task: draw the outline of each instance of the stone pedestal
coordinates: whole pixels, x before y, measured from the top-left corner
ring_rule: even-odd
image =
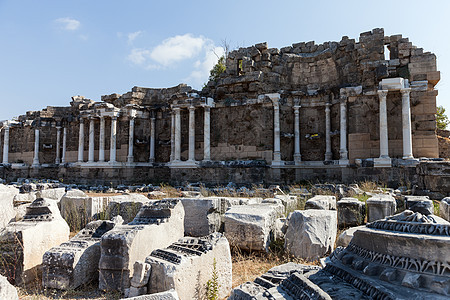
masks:
[[[365,208],[365,203],[355,198],[343,198],[337,202],[338,220],[338,226],[341,227],[358,226],[364,223],[366,209]]]
[[[370,198],[366,201],[367,207],[367,222],[374,222],[372,221],[383,219],[388,216],[395,214],[396,208],[396,203],[395,198],[389,195],[385,195],[379,194],[380,195],[375,195]]]

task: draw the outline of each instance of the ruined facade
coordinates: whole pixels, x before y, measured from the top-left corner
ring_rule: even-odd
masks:
[[[229,52],[226,62],[226,70],[218,80],[210,81],[202,91],[196,91],[185,85],[162,89],[135,87],[128,93],[102,96],[101,101],[95,102],[80,96],[72,97],[71,107],[48,107],[42,111],[30,112],[13,120],[4,121],[1,133],[2,146],[3,177],[13,178],[39,175],[47,177],[75,179],[87,178],[106,182],[129,181],[133,182],[199,180],[213,183],[233,181],[252,182],[283,180],[289,182],[326,174],[332,179],[341,179],[350,174],[359,175],[354,166],[374,168],[369,174],[398,165],[416,166],[420,157],[439,158],[438,142],[435,131],[436,96],[437,92],[434,88],[440,78],[435,55],[415,46],[401,35],[385,36],[382,28],[360,34],[359,42],[344,36],[340,42],[327,42],[317,46],[314,42],[298,43],[280,49],[268,48],[267,42]]]

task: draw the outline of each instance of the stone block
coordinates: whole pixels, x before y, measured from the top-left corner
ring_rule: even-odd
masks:
[[[16,288],[8,282],[7,278],[1,275],[0,276],[0,299],[9,300],[19,300],[18,294]]]
[[[134,263],[139,260],[144,260],[146,256],[156,249],[166,247],[184,236],[184,210],[181,201],[177,200],[160,200],[144,205],[136,216],[133,221],[126,225],[117,226],[102,236],[101,243],[101,255],[99,265],[100,272],[99,281],[99,288],[102,290],[118,290],[123,291],[130,287],[131,277],[134,271]]]
[[[98,278],[98,265],[100,257],[100,242],[102,235],[113,228],[117,224],[112,221],[106,221],[100,220],[90,222],[87,226],[71,239],[67,242],[65,242],[58,246],[52,248],[45,253],[43,257],[43,266],[42,285],[46,287],[65,290],[68,289],[74,289],[93,280]]]
[[[376,220],[383,219],[388,216],[390,216],[394,214],[396,210],[396,203],[395,198],[389,195],[379,194],[375,194],[370,198],[366,201],[367,209],[367,222],[372,222]]]
[[[46,189],[42,190],[36,192],[36,198],[45,198],[55,200],[58,202],[59,202],[66,193],[66,189],[64,188],[54,188],[50,189]]]
[[[280,207],[283,211],[285,209],[279,204],[264,203],[266,204],[251,205],[233,206],[227,210],[224,216],[224,232],[231,245],[245,250],[268,251],[275,224],[275,220],[280,216]]]
[[[445,197],[447,198],[443,198],[440,203],[440,217],[450,222],[450,197]]]
[[[365,228],[365,227],[363,224],[362,226],[352,227],[342,232],[338,237],[336,241],[336,246],[339,247],[347,247],[352,239],[354,234],[358,229]]]
[[[166,291],[172,288],[179,294],[180,299],[200,299],[206,295],[206,288],[207,282],[216,276],[219,289],[218,294],[218,300],[228,296],[231,290],[232,280],[232,269],[230,247],[226,238],[221,233],[215,233],[201,238],[183,238],[164,249],[159,249],[155,250],[146,258],[145,262],[151,265],[151,269],[150,278],[148,284],[148,292],[151,294]]]
[[[69,239],[69,227],[66,222],[61,216],[56,203],[53,200],[40,198],[36,200],[29,206],[23,220],[19,222],[12,222],[0,232],[0,251],[5,259],[5,263],[0,265],[0,271],[17,284],[25,284],[31,282],[40,275],[40,267],[42,263],[42,258],[45,252]]]
[[[298,258],[302,258],[310,261],[318,259],[324,256],[333,250],[337,232],[337,212],[329,210],[312,210],[298,211],[300,210],[295,211],[288,216],[287,223],[287,229],[285,237],[285,248],[288,253]]]
[[[365,203],[355,198],[343,198],[337,202],[338,219],[338,223],[339,227],[356,226],[362,225],[364,223],[365,215]]]
[[[124,223],[128,223],[134,219],[136,215],[144,205],[150,203],[153,201],[141,194],[131,193],[129,194],[124,194],[111,197],[108,197],[107,201],[107,206],[105,212],[107,218],[109,219],[119,215],[124,219]],[[100,199],[95,202],[100,203]]]
[[[2,208],[0,211],[0,229],[6,227],[9,222],[15,218],[15,214],[13,202],[14,198],[19,194],[19,189],[16,188],[11,186],[7,186],[2,184],[0,186],[0,207]]]
[[[321,195],[317,195],[307,200],[305,204],[305,209],[313,209],[332,210],[336,210],[336,197],[334,196]]]
[[[137,296],[129,298],[124,298],[120,300],[177,300],[181,299],[179,298],[177,293],[175,290],[171,289],[171,290],[159,293]]]
[[[414,212],[418,212],[424,215],[427,215],[434,214],[434,208],[433,201],[428,198],[430,197],[426,196],[405,196],[405,208]]]

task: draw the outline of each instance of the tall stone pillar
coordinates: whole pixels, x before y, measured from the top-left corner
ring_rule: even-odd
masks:
[[[280,140],[280,117],[279,98],[280,100],[279,94],[275,95],[272,95],[268,97],[273,101],[274,113],[274,148],[272,165],[274,166],[278,166],[282,165],[281,157]]]
[[[112,116],[111,119],[111,130],[110,149],[110,163],[115,163],[116,161],[116,153],[117,133],[117,116]]]
[[[89,130],[89,140],[88,157],[88,161],[89,163],[93,163],[94,161],[94,155],[95,147],[94,143],[95,133],[95,129],[94,118],[92,117],[90,117]]]
[[[83,162],[84,158],[84,119],[82,118],[80,118],[79,131],[79,136],[78,155],[78,162]]]
[[[402,95],[402,122],[403,144],[403,159],[413,159],[412,146],[411,123],[410,100],[410,94],[411,88],[404,88],[400,90]]]
[[[105,160],[105,118],[104,116],[100,116],[100,124],[99,143],[99,162],[104,162]]]
[[[57,132],[56,139],[57,137],[56,144],[56,153],[55,164],[60,164],[60,146],[61,140],[60,142],[61,131],[61,127],[59,126],[56,127]]]
[[[171,148],[170,161],[173,161],[175,158],[175,112],[174,109],[171,113]]]
[[[341,96],[340,101],[340,160],[343,161],[348,161],[347,139],[347,105],[346,107],[347,100],[347,96]]]
[[[175,134],[174,142],[175,144],[174,161],[180,161],[181,159],[181,123],[180,108],[178,107],[174,107],[173,109],[175,113]]]
[[[3,154],[3,164],[8,164],[9,156],[9,132],[10,128],[7,124],[4,129],[5,129],[4,134]]]
[[[151,117],[150,122],[150,132],[151,130],[150,137],[150,148],[149,161],[150,163],[154,163],[155,159],[155,139],[156,135],[155,130],[155,118],[153,117]]]
[[[301,106],[297,105],[296,105],[292,108],[294,108],[294,117],[295,115],[294,124],[294,140],[295,138],[294,145],[294,159],[295,165],[299,165],[301,161],[300,144],[300,125],[299,110]]]
[[[204,152],[203,161],[209,161],[211,160],[210,149],[210,106],[206,105],[204,107]]]
[[[35,130],[35,137],[34,152],[34,156],[32,166],[36,167],[37,166],[39,165],[39,130],[37,127]]]
[[[380,158],[389,158],[388,143],[388,136],[387,113],[387,107],[386,100],[388,92],[388,90],[378,90],[378,94],[380,103],[379,111],[380,123]]]
[[[127,162],[130,163],[134,161],[133,146],[134,148],[134,134],[135,118],[136,117],[132,116],[129,121],[129,132],[128,151]]]
[[[61,163],[66,163],[66,157],[67,141],[67,129],[65,126],[63,129],[63,139],[62,154]]]
[[[325,132],[326,138],[326,144],[325,161],[329,161],[332,160],[331,143],[331,134],[330,136],[331,131],[331,127],[330,108],[331,104],[330,103],[326,103],[325,108],[325,114],[326,120],[325,118],[326,126]]]
[[[195,161],[195,107],[191,105],[189,108],[189,140],[188,157],[188,161],[191,162]]]

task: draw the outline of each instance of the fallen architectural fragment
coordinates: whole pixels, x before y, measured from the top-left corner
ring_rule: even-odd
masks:
[[[177,200],[161,200],[144,205],[134,219],[126,225],[120,225],[109,231],[102,236],[101,243],[101,255],[99,265],[100,272],[99,279],[99,288],[102,290],[118,290],[123,292],[125,289],[130,287],[130,281],[133,274],[134,263],[139,260],[144,260],[147,255],[156,249],[166,247],[175,242],[180,238],[184,236],[184,210],[181,201]]]
[[[40,271],[39,267],[42,263],[42,258],[45,252],[54,247],[69,239],[69,227],[66,222],[61,216],[55,202],[52,200],[42,199],[36,199],[28,208],[22,221],[9,223],[7,227],[0,231],[0,253],[2,253],[2,264],[0,264],[0,272],[11,280],[16,284],[25,284],[33,280],[39,275]]]
[[[148,282],[144,288],[133,286],[133,280],[131,289],[135,288],[135,290],[141,289],[141,292],[151,294],[166,291],[173,289],[178,292],[180,299],[200,299],[206,296],[207,284],[215,278],[215,285],[218,289],[217,294],[219,300],[227,296],[231,290],[232,278],[232,269],[230,247],[226,238],[221,233],[214,233],[208,236],[197,238],[183,238],[174,243],[167,248],[154,250],[144,261],[149,267],[149,273]],[[142,285],[141,281],[137,285]]]
[[[270,271],[258,278],[253,282],[244,284],[233,290],[229,299],[243,300],[250,299],[403,299],[416,299],[439,300],[447,299],[450,295],[450,254],[448,250],[450,246],[450,223],[433,215],[423,215],[418,212],[407,210],[402,213],[370,223],[354,232],[354,236],[350,244],[346,248],[338,247],[327,260],[324,268],[312,270],[304,266],[286,265],[278,266],[285,271],[280,274]]]
[[[177,300],[181,299],[178,296],[177,292],[174,290],[168,290],[170,291],[159,292],[161,293],[150,294],[133,297],[120,299],[123,300]]]
[[[321,195],[317,195],[307,200],[305,204],[305,209],[317,209],[332,210],[336,210],[336,197],[334,196]]]
[[[447,198],[442,199],[440,203],[440,216],[446,220],[450,222],[450,199],[449,197],[445,197]]]
[[[396,202],[395,198],[389,195],[379,194],[374,195],[366,201],[367,211],[367,222],[372,222],[381,219],[383,219],[388,216],[395,214],[396,208]]]
[[[432,200],[430,200],[428,196],[405,196],[405,203],[406,209],[408,209],[415,212],[419,212],[424,215],[429,215],[434,213],[434,206]]]
[[[355,198],[343,198],[337,202],[338,224],[339,227],[358,226],[363,224],[365,219],[366,211],[365,203]]]
[[[269,245],[272,239],[274,232],[276,219],[284,214],[284,206],[280,203],[276,204],[268,203],[262,203],[257,205],[247,205],[233,206],[228,209],[224,216],[224,233],[231,245],[244,250],[267,251],[269,250]]]
[[[281,184],[316,179],[352,182],[370,177],[385,182],[407,179],[425,190],[428,183],[437,191],[441,188],[449,193],[448,175],[441,173],[434,165],[449,166],[450,162],[432,162],[414,157],[438,158],[439,154],[436,133],[436,84],[441,80],[434,54],[416,46],[407,38],[400,35],[385,36],[384,29],[378,28],[360,34],[358,40],[343,36],[341,40],[316,44],[312,41],[295,43],[279,49],[269,47],[266,42],[230,51],[225,63],[226,69],[217,79],[209,81],[200,92],[184,84],[167,88],[133,87],[128,93],[104,95],[97,102],[81,96],[73,96],[69,107],[48,107],[0,123],[4,177],[13,180],[25,172],[37,177],[43,173],[69,181],[86,182],[93,180],[106,184],[152,181],[180,182],[194,180],[210,184],[261,182]]]
[[[336,246],[339,247],[347,247],[351,241],[354,235],[355,231],[356,231],[361,228],[362,228],[366,227],[363,225],[361,226],[351,227],[342,232],[337,238],[336,242]]]
[[[74,289],[81,285],[98,278],[98,266],[100,258],[100,241],[102,236],[123,220],[119,217],[116,222],[100,220],[91,222],[82,230],[70,240],[48,250],[43,257],[43,265],[42,286],[58,289]]]
[[[11,220],[15,218],[15,213],[13,203],[15,196],[19,194],[19,190],[17,188],[0,184],[0,208],[1,206],[0,215],[0,229],[1,229],[7,226],[7,225]]]
[[[16,288],[8,282],[7,278],[1,275],[0,276],[0,299],[9,300],[19,300],[18,294]]]
[[[333,250],[337,232],[337,212],[329,210],[311,210],[299,211],[300,210],[295,211],[288,216],[287,223],[287,230],[285,236],[285,248],[288,253],[298,258],[313,261],[325,256],[325,255]]]

